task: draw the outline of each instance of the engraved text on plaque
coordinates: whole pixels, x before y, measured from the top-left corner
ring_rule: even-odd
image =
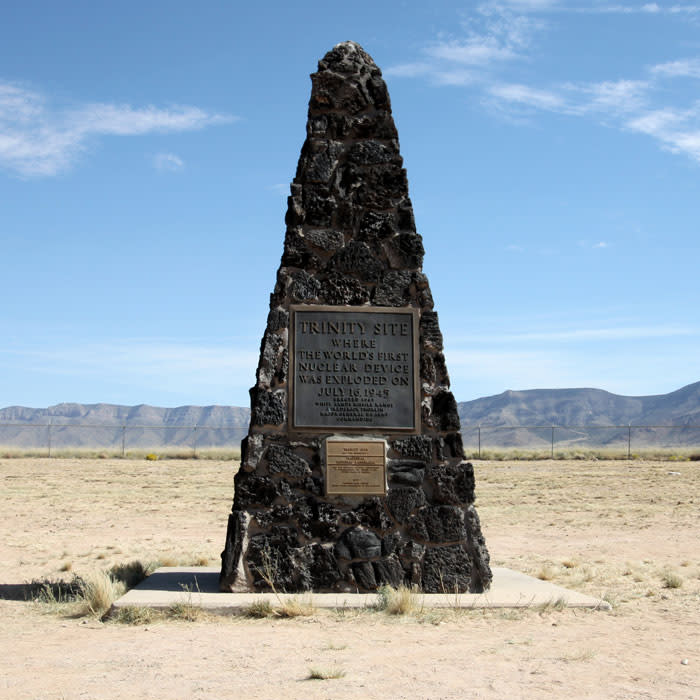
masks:
[[[385,442],[381,440],[351,440],[329,439],[326,443],[326,487],[328,495],[352,494],[371,495],[384,495],[386,489],[385,460]]]

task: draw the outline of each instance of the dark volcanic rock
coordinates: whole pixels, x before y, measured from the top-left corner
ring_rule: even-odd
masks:
[[[387,495],[387,505],[392,515],[398,523],[404,524],[407,522],[411,512],[425,503],[425,495],[422,489],[407,487],[391,487]]]
[[[374,590],[378,587],[374,568],[371,562],[367,561],[352,563],[352,569],[356,583],[360,589],[370,590]]]
[[[433,501],[444,504],[458,505],[466,503],[473,503],[475,482],[472,463],[467,462],[434,467],[430,470],[429,476],[433,486]]]
[[[334,540],[340,531],[339,521],[340,511],[334,506],[328,503],[320,502],[316,499],[309,499],[313,514],[310,526],[312,537],[320,538],[326,541]]]
[[[314,246],[324,251],[334,251],[340,248],[344,245],[344,236],[341,231],[331,230],[321,230],[311,229],[305,232],[305,239]]]
[[[461,509],[456,506],[426,506],[419,509],[410,519],[407,526],[409,534],[421,541],[435,543],[446,543],[464,540],[464,515]]]
[[[321,283],[302,269],[292,274],[290,289],[290,295],[292,300],[296,302],[307,302],[317,298],[321,288]]]
[[[309,572],[298,558],[299,539],[292,528],[273,526],[268,534],[258,534],[251,537],[247,552],[247,565],[253,577],[253,584],[256,589],[284,591],[297,590],[309,590]]]
[[[402,271],[390,271],[383,276],[377,287],[374,300],[377,305],[382,306],[404,306],[410,301],[411,295],[411,285],[413,281],[413,276],[410,272]]]
[[[412,269],[418,269],[422,266],[424,251],[422,240],[418,234],[401,232],[395,239],[392,239],[392,247],[390,254],[396,267]]]
[[[443,350],[443,338],[438,323],[438,317],[436,312],[431,311],[427,311],[422,314],[420,323],[421,341],[428,349],[439,351]]]
[[[271,506],[275,500],[280,494],[277,484],[269,477],[252,474],[239,470],[234,479],[235,492],[234,505],[234,510],[244,509],[249,506]]]
[[[266,424],[273,425],[280,425],[286,420],[286,409],[284,400],[279,393],[268,391],[258,387],[254,387],[250,389],[251,401],[251,424],[261,426]]]
[[[382,273],[382,266],[367,244],[359,241],[353,241],[344,248],[338,251],[329,262],[327,266],[329,272],[338,272],[348,275],[352,275],[365,282],[376,282]]]
[[[467,543],[466,547],[473,563],[472,580],[470,592],[480,593],[489,588],[492,580],[492,572],[490,568],[490,556],[481,530],[479,517],[473,505],[469,505],[465,511],[465,527],[467,534]]]
[[[433,398],[433,416],[437,429],[444,431],[459,431],[460,425],[457,404],[452,393],[448,391],[441,391]]]
[[[363,216],[360,223],[358,236],[358,240],[366,241],[371,244],[375,244],[379,241],[393,236],[397,230],[395,220],[395,215],[389,212],[383,212],[367,211]]]
[[[405,438],[393,440],[391,444],[393,449],[403,457],[420,459],[425,462],[429,462],[432,458],[432,438],[425,436],[417,435]]]
[[[425,473],[425,463],[421,462],[396,461],[390,461],[388,465],[390,483],[406,486],[417,487],[422,484]]]
[[[381,541],[377,535],[371,531],[357,527],[346,530],[341,537],[348,549],[352,558],[357,558],[370,559],[381,555]]]
[[[286,235],[284,251],[282,258],[282,265],[289,267],[297,267],[317,270],[320,266],[320,261],[313,251],[309,250],[306,240],[300,236],[296,229],[293,229]]]
[[[425,553],[423,560],[422,589],[427,593],[447,593],[466,592],[470,590],[472,565],[469,556],[460,544],[451,546],[428,548]]]
[[[393,525],[385,507],[383,500],[378,497],[374,497],[366,499],[354,509],[343,516],[343,522],[350,524],[361,524],[379,530],[387,530]]]
[[[361,305],[369,300],[370,292],[357,279],[341,273],[331,273],[321,284],[321,295],[327,304],[334,305]]]
[[[375,578],[378,585],[388,585],[395,588],[404,583],[405,573],[400,561],[395,555],[387,557],[373,562]]]
[[[443,441],[443,454],[448,458],[453,458],[464,459],[464,455],[463,442],[461,433],[451,433],[444,436]]]
[[[222,560],[221,583],[223,590],[230,590],[238,576],[238,565],[241,554],[244,535],[245,523],[245,517],[243,513],[239,511],[230,514],[229,516],[225,546],[224,550],[221,555]]]
[[[285,473],[292,477],[301,478],[311,474],[311,470],[307,462],[302,458],[293,453],[290,448],[279,445],[272,445],[268,448],[267,455],[270,473]]]
[[[308,562],[308,569],[310,576],[313,590],[334,588],[341,578],[341,574],[336,560],[331,547],[315,543],[305,548],[306,558]]]

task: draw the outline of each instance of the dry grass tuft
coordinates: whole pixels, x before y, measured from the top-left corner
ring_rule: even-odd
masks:
[[[556,568],[548,564],[544,564],[536,574],[537,578],[544,581],[550,581],[554,579],[558,572]]]
[[[415,614],[422,609],[417,591],[409,587],[402,585],[395,589],[391,586],[385,585],[378,590],[378,596],[377,609],[384,610],[387,614],[396,615],[402,615]]]
[[[114,601],[145,578],[150,573],[150,569],[137,560],[126,564],[115,565],[108,571],[95,571],[83,576],[73,575],[71,582],[55,581],[34,582],[31,586],[36,592],[33,596],[34,600],[47,606],[50,611],[72,617],[82,617],[86,616],[103,617],[109,612]],[[63,571],[71,570],[72,565],[67,568],[64,564]]]
[[[275,610],[275,614],[280,617],[288,618],[292,618],[304,616],[312,616],[316,611],[311,601],[312,600],[302,601],[295,597],[280,602],[279,606]]]
[[[567,605],[566,600],[562,597],[556,599],[552,599],[534,607],[540,613],[551,611],[561,611],[565,609]]]
[[[669,570],[662,574],[662,580],[664,588],[673,589],[677,589],[683,587],[683,578],[679,575],[674,572]]]
[[[593,659],[596,655],[595,651],[591,649],[585,649],[562,656],[561,660],[567,663],[573,663],[578,662],[589,661]]]
[[[156,566],[154,563],[144,565],[140,560],[134,560],[128,563],[114,565],[110,570],[109,575],[115,581],[123,583],[127,590],[131,589],[140,583],[151,574]]]
[[[254,601],[248,606],[244,612],[245,616],[259,619],[272,617],[276,614],[270,601],[266,599],[260,599]]]
[[[90,574],[83,579],[84,584],[81,592],[82,602],[82,611],[79,607],[79,614],[101,617],[108,611],[115,600],[123,595],[127,591],[125,586],[122,582],[114,581],[105,571],[97,571]]]
[[[194,605],[191,601],[187,600],[175,603],[168,608],[166,614],[168,618],[191,622],[198,621],[204,617],[204,612],[201,607]]]
[[[308,680],[321,680],[338,679],[343,677],[347,674],[343,669],[337,666],[331,666],[327,667],[309,667],[309,673]]]
[[[110,616],[110,621],[121,624],[138,626],[152,623],[163,618],[162,613],[150,608],[138,606],[126,606],[116,609]]]

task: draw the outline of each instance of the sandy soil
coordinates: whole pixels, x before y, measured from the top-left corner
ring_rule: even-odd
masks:
[[[163,620],[140,626],[69,617],[63,608],[22,600],[27,581],[65,578],[133,560],[216,564],[223,542],[232,493],[233,463],[216,461],[140,461],[69,459],[0,459],[3,516],[0,526],[0,698],[8,698],[344,698],[700,698],[700,464],[663,462],[476,462],[478,508],[494,564],[514,568],[611,601],[613,612],[557,610],[443,612],[395,618],[379,612],[325,613],[287,620],[214,617],[195,621]],[[341,678],[309,681],[310,668],[344,671]]]

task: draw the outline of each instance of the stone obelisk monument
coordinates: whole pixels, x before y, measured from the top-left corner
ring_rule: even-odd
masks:
[[[474,505],[473,465],[465,461],[456,402],[450,390],[441,334],[427,278],[421,271],[424,249],[416,228],[387,89],[378,67],[360,45],[344,41],[325,55],[313,76],[305,141],[289,197],[284,248],[262,342],[255,386],[251,390],[251,424],[242,445],[242,464],[235,478],[235,494],[227,532],[220,579],[222,590],[331,591],[369,592],[383,585],[415,585],[425,592],[481,592],[491,584],[489,558]]]

